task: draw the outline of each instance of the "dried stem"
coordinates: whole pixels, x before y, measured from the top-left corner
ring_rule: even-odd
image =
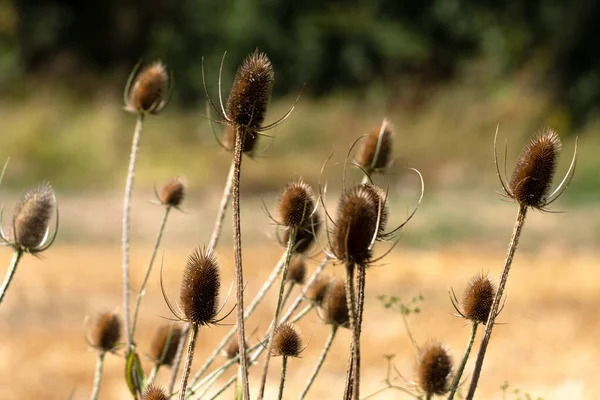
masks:
[[[15,249],[5,277],[0,290],[0,305],[4,297],[13,278],[20,260],[24,252],[19,248]]]
[[[235,169],[235,160],[232,161],[226,182],[221,199],[221,201],[210,240],[208,246],[208,248],[214,251],[218,243],[222,229],[223,222],[232,192],[233,180]]]
[[[103,368],[105,353],[103,350],[98,353],[98,358],[96,363],[96,367],[94,379],[93,388],[90,398],[92,400],[97,400],[99,393],[101,385],[103,370]]]
[[[352,392],[355,386],[352,382],[356,375],[356,360],[359,355],[357,347],[360,339],[358,330],[357,319],[356,295],[354,285],[354,275],[355,265],[347,261],[346,266],[346,297],[352,334],[351,351],[352,355],[349,367],[352,372],[348,377],[347,375],[345,392],[347,397],[344,398],[355,398],[356,394]]]
[[[354,368],[353,377],[353,398],[357,400],[359,399],[360,382],[360,338],[362,326],[364,306],[365,296],[366,272],[366,267],[362,265],[358,267],[357,283],[358,289],[357,314],[356,328],[357,336],[354,351],[355,354],[353,368]]]
[[[481,372],[485,355],[490,339],[495,320],[497,316],[500,303],[507,282],[508,276],[521,233],[525,220],[527,212],[527,207],[523,205],[519,205],[519,209],[511,239],[509,245],[508,252],[498,289],[495,296],[485,329],[484,336],[481,343],[477,357],[475,367],[466,400],[471,400],[473,399]]]
[[[284,356],[282,362],[281,376],[280,380],[279,391],[278,399],[281,400],[283,397],[283,393],[286,375],[288,357]]]
[[[338,328],[338,326],[334,324],[332,327],[331,332],[322,351],[315,367],[312,374],[308,380],[304,389],[299,397],[299,400],[303,400],[306,396],[310,388],[314,382],[325,360],[335,338]]]
[[[186,397],[186,392],[187,384],[189,376],[191,370],[191,366],[193,359],[197,336],[198,336],[199,325],[194,323],[191,327],[190,339],[189,341],[187,355],[182,377],[181,380],[179,394],[179,400],[184,400]]]
[[[447,400],[452,400],[456,392],[465,367],[471,351],[476,335],[478,326],[478,322],[472,322],[472,326],[471,333],[460,364],[456,372],[452,383],[450,387],[450,392]]]

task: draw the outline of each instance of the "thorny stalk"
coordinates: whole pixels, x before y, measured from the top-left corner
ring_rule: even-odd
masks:
[[[190,337],[188,347],[187,355],[182,377],[181,380],[179,394],[179,400],[184,400],[186,397],[186,392],[187,384],[190,372],[193,359],[196,342],[198,334],[199,326],[197,323],[193,323],[191,329]]]
[[[288,357],[284,356],[283,356],[280,382],[278,399],[280,400],[283,398],[283,394],[285,381],[286,376],[287,366]]]
[[[93,388],[90,398],[92,400],[97,400],[100,390],[102,378],[105,353],[104,351],[100,351],[98,354],[94,379]]]
[[[471,351],[476,335],[478,326],[478,322],[472,322],[472,327],[469,339],[459,366],[455,374],[454,378],[450,387],[450,392],[447,400],[452,400],[457,390],[462,375]]]
[[[356,296],[354,284],[354,271],[356,266],[352,263],[348,262],[346,265],[346,297],[350,324],[352,332],[351,353],[352,351],[350,367],[348,368],[353,372],[347,376],[345,393],[347,394],[348,398],[357,398],[358,393],[353,393],[355,385],[352,381],[356,378],[356,371],[357,359],[359,356],[358,343],[360,339],[358,330],[357,317]]]

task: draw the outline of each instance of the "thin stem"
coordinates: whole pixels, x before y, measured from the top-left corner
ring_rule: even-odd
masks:
[[[418,359],[419,348],[417,343],[408,324],[408,322],[406,316],[402,311],[401,315],[405,330],[412,344],[414,352],[415,352],[415,359]]]
[[[502,296],[507,282],[508,276],[521,233],[525,220],[527,212],[527,206],[520,205],[513,232],[509,245],[508,252],[498,289],[492,305],[482,340],[477,357],[475,367],[466,400],[472,400],[476,390],[488,344],[490,340],[492,331],[499,307]]]
[[[156,362],[153,367],[147,380],[147,386],[149,387],[154,381],[162,364],[160,362]]]
[[[274,333],[278,325],[279,317],[283,305],[283,301],[286,279],[293,250],[293,248],[296,238],[297,228],[290,228],[290,233],[286,251],[286,259],[283,268],[277,303],[274,314],[269,334],[269,338],[267,348],[267,352],[265,357],[263,370],[259,392],[258,399],[263,399],[271,354],[272,352]]]
[[[4,280],[0,289],[0,304],[1,304],[15,273],[20,260],[24,252],[19,248],[14,250],[13,255],[6,274]]]
[[[228,175],[221,199],[215,223],[211,236],[209,243],[208,248],[214,250],[218,243],[222,229],[223,222],[232,192],[233,181],[235,169],[235,160],[232,160]]]
[[[98,355],[98,359],[97,359],[94,379],[93,388],[90,398],[92,400],[97,400],[99,393],[101,385],[103,370],[103,368],[105,353],[104,351],[100,351]]]
[[[132,341],[129,311],[129,244],[131,201],[134,182],[136,161],[140,146],[140,140],[143,124],[144,116],[141,112],[138,116],[133,137],[128,170],[125,187],[123,211],[122,228],[122,258],[123,280],[123,307],[125,326],[127,349],[130,349]]]
[[[357,319],[356,296],[354,285],[354,274],[355,264],[348,262],[346,265],[346,295],[347,305],[349,312],[349,319],[352,332],[351,353],[351,361],[349,365],[349,370],[355,371],[357,352],[357,347],[359,339],[359,334],[357,330]],[[352,391],[354,387],[352,380],[355,376],[355,372],[353,372],[346,378],[345,398],[352,398]]]
[[[186,396],[187,383],[189,376],[193,359],[197,336],[198,336],[199,325],[195,323],[191,327],[190,339],[189,341],[186,360],[180,385],[179,396],[179,400],[184,400]]]
[[[288,357],[284,356],[282,361],[281,380],[280,378],[279,392],[278,399],[281,400],[283,397],[284,386],[285,382],[287,366]]]
[[[158,251],[171,207],[172,206],[166,206],[163,216],[155,242],[151,255],[148,266],[139,291],[136,300],[132,325],[131,326],[131,332],[132,340],[135,336],[135,334],[141,301],[145,293],[145,289]]]
[[[450,392],[447,400],[452,400],[457,390],[462,375],[471,351],[476,335],[478,326],[478,322],[472,322],[472,326],[471,333],[460,364],[456,372],[452,383],[450,387]]]
[[[315,367],[312,374],[308,380],[304,389],[299,397],[299,400],[303,400],[306,396],[310,388],[314,382],[325,360],[335,338],[338,328],[338,326],[334,324],[332,327],[331,332],[328,338],[322,351]]]
[[[220,395],[234,383],[235,383],[238,377],[239,376],[235,375],[229,379],[210,399],[211,400],[217,399]]]
[[[285,307],[285,305],[289,299],[290,296],[294,288],[295,284],[294,282],[290,282],[288,288],[283,297],[281,304],[281,308]]]
[[[357,323],[356,325],[357,337],[354,351],[355,353],[353,385],[353,399],[359,400],[360,384],[360,338],[362,326],[364,306],[365,296],[366,272],[366,267],[361,265],[358,268],[357,284],[358,288],[357,317]]]

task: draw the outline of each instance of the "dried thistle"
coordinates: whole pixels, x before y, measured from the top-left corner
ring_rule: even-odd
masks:
[[[340,279],[334,279],[329,286],[326,298],[323,304],[325,315],[325,321],[330,324],[337,325],[335,326],[349,327],[349,315],[346,296],[346,289],[344,281]]]
[[[180,177],[174,177],[169,180],[163,187],[160,192],[157,196],[161,204],[165,205],[165,206],[178,208],[181,204],[185,196],[185,192],[186,188],[184,183]]]
[[[88,335],[88,344],[93,347],[102,352],[109,352],[115,349],[121,337],[121,320],[117,314],[110,312],[107,312],[100,314],[94,322],[92,327]]]
[[[56,206],[54,191],[49,183],[44,182],[37,187],[27,192],[16,207],[14,211],[13,222],[13,230],[14,242],[13,247],[21,249],[27,252],[36,253],[46,250],[53,242],[57,232],[55,231],[52,238],[49,238],[49,225],[52,214]],[[2,238],[5,239],[4,233]]]
[[[315,201],[313,192],[310,186],[305,183],[301,180],[288,183],[280,193],[278,201],[278,208],[280,219],[280,223],[285,226],[292,228],[299,228],[308,222],[310,217],[314,210],[315,206]]]
[[[302,339],[300,333],[296,327],[289,323],[282,323],[276,328],[273,340],[273,356],[294,357],[298,357],[303,350],[302,345]]]
[[[301,255],[295,255],[291,258],[286,279],[287,281],[292,282],[300,285],[304,284],[306,273],[306,263],[304,257]]]
[[[496,288],[490,278],[482,275],[479,275],[472,278],[463,295],[462,308],[462,312],[466,318],[472,321],[484,324],[487,322],[492,305],[496,292]]]
[[[321,225],[320,215],[315,211],[310,217],[309,221],[298,228],[296,232],[295,242],[293,248],[294,252],[298,254],[306,253],[316,241],[318,233]],[[286,246],[290,236],[289,229],[284,231],[281,241]]]
[[[151,343],[149,355],[152,360],[163,365],[172,366],[177,350],[180,338],[181,338],[182,330],[179,326],[173,325],[164,325],[159,327],[156,332]]]
[[[381,124],[372,130],[366,137],[366,139],[357,154],[356,161],[368,174],[385,169],[389,165],[392,152],[392,139],[393,135],[388,121],[384,119]]]
[[[142,400],[169,400],[169,396],[160,388],[157,386],[151,385],[146,389],[142,395]]]
[[[141,114],[142,115],[147,113],[156,114],[163,110],[169,99],[171,88],[171,80],[164,63],[157,61],[145,67],[138,73],[138,67],[135,68],[130,75],[124,94],[125,108],[129,112]]]
[[[330,280],[329,278],[322,276],[318,276],[311,286],[306,287],[306,296],[310,302],[318,306],[322,306],[329,286]]]
[[[420,352],[420,357],[417,366],[417,383],[420,389],[428,395],[442,395],[446,393],[449,386],[453,363],[452,358],[444,346],[438,342],[430,342]]]

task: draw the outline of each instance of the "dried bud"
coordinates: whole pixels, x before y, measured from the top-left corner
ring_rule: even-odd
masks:
[[[185,185],[179,176],[174,178],[170,179],[167,183],[162,189],[159,195],[159,200],[161,204],[177,208],[180,206],[185,196]]]
[[[121,336],[121,321],[117,314],[110,312],[106,312],[101,314],[100,314],[93,324],[91,331],[88,335],[89,344],[98,350],[106,352],[111,351],[117,346]]]
[[[523,151],[518,160],[508,186],[509,195],[519,203],[524,206],[535,208],[541,208],[545,206],[555,172],[561,145],[560,139],[554,130],[546,129],[533,138]]]
[[[169,400],[169,398],[163,390],[157,386],[151,385],[146,389],[142,395],[142,400]]]
[[[362,146],[356,157],[356,162],[361,166],[369,173],[383,169],[387,167],[390,161],[390,157],[392,152],[392,132],[388,122],[385,118],[382,123],[371,131],[364,141]]]
[[[288,271],[286,278],[287,281],[295,283],[300,285],[304,284],[306,272],[306,263],[304,257],[300,255],[294,255],[291,259],[289,264]]]
[[[428,395],[442,395],[447,392],[449,385],[453,362],[451,357],[443,345],[437,342],[433,342],[426,345],[420,352],[420,357],[417,366],[417,382],[421,390]]]
[[[294,247],[293,248],[294,252],[298,254],[302,254],[309,250],[312,245],[316,242],[316,237],[318,234],[321,224],[319,213],[315,212],[310,216],[310,220],[297,229]],[[290,234],[289,229],[284,231],[282,241],[285,246],[289,240]]]
[[[182,332],[181,328],[179,326],[171,325],[163,325],[157,329],[157,330],[151,344],[149,356],[155,362],[161,362],[161,365],[171,366],[175,357]]]
[[[334,279],[332,283],[329,286],[326,299],[324,303],[325,319],[327,323],[339,326],[348,327],[349,325],[349,316],[346,295],[346,289],[344,281],[340,279]]]
[[[258,142],[258,133],[252,130],[250,130],[244,127],[238,126],[237,129],[244,130],[245,133],[242,151],[246,154],[251,156],[255,149]],[[235,146],[235,133],[236,128],[230,125],[226,125],[224,129],[223,145],[227,151],[233,151]]]
[[[50,220],[56,204],[54,191],[48,182],[44,182],[37,187],[27,192],[15,209],[13,220],[15,244],[27,251],[34,251],[43,245],[44,240],[47,236]]]
[[[152,64],[142,69],[133,79],[133,83],[128,83],[126,90],[126,110],[131,112],[140,113],[149,113],[156,114],[166,106],[170,82],[166,68],[159,60]]]
[[[319,276],[312,284],[306,288],[306,296],[311,302],[317,306],[322,306],[329,287],[330,279],[326,277]]]
[[[237,338],[232,338],[226,345],[223,349],[222,353],[226,358],[231,360],[232,359],[238,356],[239,352],[239,343]]]
[[[495,286],[492,282],[489,277],[480,275],[473,277],[463,295],[462,312],[470,321],[486,324],[496,292]]]
[[[270,61],[265,54],[257,51],[248,56],[237,70],[227,103],[227,114],[233,125],[254,128],[260,127],[264,121],[266,110],[271,94],[274,78],[274,73],[272,65]]]
[[[220,285],[220,273],[217,261],[211,252],[201,251],[197,249],[189,256],[183,277],[180,294],[180,299],[184,318],[193,323],[201,325],[206,325],[214,323],[216,315],[218,311],[218,301]]]
[[[298,228],[308,223],[310,216],[314,209],[315,203],[313,192],[310,186],[305,183],[301,180],[288,183],[280,193],[278,201],[278,206],[281,224],[293,228]]]
[[[298,357],[302,351],[302,341],[300,333],[295,326],[289,323],[282,323],[276,328],[273,339],[273,355],[287,357]]]

